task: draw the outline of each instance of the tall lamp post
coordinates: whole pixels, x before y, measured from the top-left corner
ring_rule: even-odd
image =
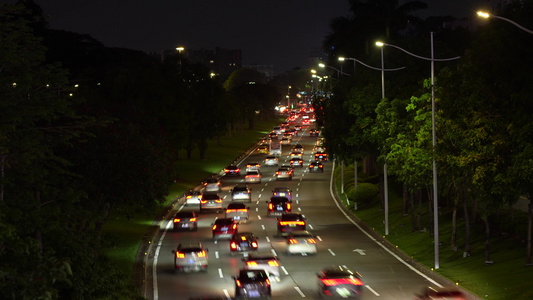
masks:
[[[455,60],[460,58],[459,56],[457,57],[441,59],[434,59],[433,36],[433,31],[430,35],[431,39],[431,57],[429,58],[417,55],[410,52],[404,49],[394,45],[381,42],[376,42],[377,46],[381,47],[382,55],[383,59],[383,50],[384,46],[389,46],[400,50],[405,53],[409,55],[423,60],[427,60],[431,61],[431,85],[432,117],[432,134],[433,156],[433,183],[434,215],[434,240],[435,262],[435,269],[439,269],[439,247],[438,224],[438,210],[437,175],[437,169],[435,156],[436,146],[436,139],[435,116],[435,100],[434,77],[434,61],[450,61]]]
[[[319,67],[324,68],[330,68],[336,71],[337,71],[337,78],[339,78],[340,74],[347,75],[347,74],[336,68],[326,65],[322,63],[319,63]]]
[[[354,58],[339,57],[339,61],[352,60],[354,61],[354,71],[355,69],[355,63],[357,62],[368,68],[379,71],[381,71],[382,100],[385,96],[385,92],[384,73],[386,71],[396,71],[406,68],[404,67],[397,68],[391,69],[385,69],[384,66],[383,53],[382,49],[381,56],[381,68],[377,68],[366,64],[361,61]],[[385,226],[385,235],[389,234],[388,210],[388,185],[387,166],[385,162],[384,167],[384,204]],[[355,161],[355,173],[357,170],[357,164]],[[357,175],[355,175],[355,180],[357,180]]]
[[[491,17],[503,20],[510,23],[528,33],[533,34],[533,31],[524,27],[521,25],[512,20],[499,16],[491,14],[487,12],[481,11],[477,11],[477,15],[480,17],[487,19]]]
[[[180,73],[181,75],[182,69],[182,58],[181,53],[185,48],[181,46],[179,47],[176,48],[176,50],[178,51],[179,59]]]

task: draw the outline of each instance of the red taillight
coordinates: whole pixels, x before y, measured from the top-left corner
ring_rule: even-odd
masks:
[[[235,229],[237,228],[237,224],[234,224],[232,228]]]
[[[289,239],[289,243],[292,244],[298,244],[298,241],[295,239]]]
[[[228,209],[227,208],[226,213],[228,213],[236,211],[237,210],[232,209]]]
[[[268,264],[270,266],[279,266],[279,263],[276,261],[269,261]]]
[[[268,206],[269,210],[273,210],[273,204],[271,203],[270,202]]]
[[[284,221],[280,222],[280,225],[284,225],[283,226],[291,224],[300,225],[305,225],[305,222],[303,221]]]
[[[345,284],[358,285],[363,285],[362,281],[356,278],[338,278],[334,279],[321,279],[322,282],[327,286],[333,286]]]
[[[236,283],[238,287],[241,287],[242,286],[239,280],[236,280]]]
[[[205,251],[200,251],[202,252],[198,252],[197,255],[199,257],[205,257],[206,255]]]
[[[219,200],[215,200],[216,203],[222,203],[222,199],[217,199]]]
[[[231,172],[227,169],[223,170],[226,172],[224,173],[228,173]]]
[[[174,219],[174,223],[176,223],[180,222],[180,219]]]
[[[269,287],[270,283],[269,279],[266,279],[266,283]]]
[[[255,242],[252,242],[252,246],[253,248],[257,248],[258,246],[259,245]]]
[[[213,224],[212,230],[215,230],[217,227],[216,223],[214,226]]]
[[[246,241],[246,237],[245,236],[241,236],[241,240],[244,241]]]
[[[237,248],[237,244],[235,242],[231,242],[230,245],[231,249],[236,249]]]
[[[287,210],[291,210],[291,204],[289,203],[287,203]]]
[[[190,222],[196,222],[197,220],[197,218],[192,218],[191,217]]]
[[[207,203],[207,200],[201,200],[199,201],[203,204]]]
[[[277,171],[276,174],[277,175],[279,175],[281,173]]]
[[[185,198],[188,199],[192,198],[192,195],[189,195]]]
[[[184,253],[176,252],[176,257],[179,258],[185,258],[185,254]]]
[[[313,239],[308,239],[308,243],[315,244],[316,244],[316,241]]]
[[[253,261],[248,261],[247,264],[249,266],[257,266],[257,262]]]

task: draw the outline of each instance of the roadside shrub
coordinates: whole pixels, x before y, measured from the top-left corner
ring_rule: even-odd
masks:
[[[379,187],[373,184],[369,183],[359,183],[357,190],[350,189],[347,194],[350,200],[350,201],[354,201],[358,203],[358,205],[365,205],[369,204],[374,201],[379,199]]]

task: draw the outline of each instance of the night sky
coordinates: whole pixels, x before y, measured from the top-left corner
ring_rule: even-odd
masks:
[[[61,29],[83,34],[88,34],[109,47],[120,47],[158,53],[164,49],[173,49],[178,46],[194,49],[204,48],[212,50],[216,47],[231,49],[243,49],[243,64],[271,64],[275,66],[275,74],[281,73],[294,67],[307,67],[307,59],[313,49],[319,49],[324,36],[330,33],[329,22],[335,17],[348,15],[348,1],[342,0],[149,0],[33,0],[42,7],[52,29]],[[431,15],[452,15],[460,17],[471,15],[479,3],[487,3],[489,0],[425,0],[429,7],[420,17]],[[12,4],[17,1],[0,0],[0,3]]]

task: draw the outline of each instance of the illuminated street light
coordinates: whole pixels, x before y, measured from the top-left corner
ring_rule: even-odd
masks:
[[[460,58],[459,56],[457,57],[442,59],[434,59],[433,38],[433,31],[430,35],[431,39],[431,57],[429,58],[417,55],[410,52],[400,47],[394,45],[381,42],[376,42],[376,46],[381,47],[382,63],[383,65],[383,50],[384,46],[389,46],[398,49],[407,54],[412,56],[423,60],[427,60],[431,61],[431,89],[432,97],[431,95],[432,107],[432,133],[433,155],[433,182],[434,216],[434,238],[435,260],[435,269],[439,269],[439,251],[438,222],[438,204],[437,173],[437,169],[435,156],[436,146],[435,110],[434,68],[434,61],[450,61],[455,60]]]
[[[516,22],[506,18],[491,14],[487,12],[479,11],[477,11],[477,15],[480,17],[487,19],[491,17],[503,20],[508,22],[528,33],[533,34],[533,31],[526,28],[517,23]]]
[[[343,74],[346,74],[344,73],[340,70],[336,68],[326,65],[322,63],[319,63],[319,67],[324,68],[330,68],[336,71],[337,71],[337,78],[339,78],[341,72]]]

